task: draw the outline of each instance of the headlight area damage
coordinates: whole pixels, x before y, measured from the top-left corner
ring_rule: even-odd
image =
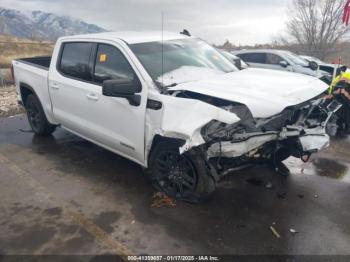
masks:
[[[329,146],[329,136],[325,133],[325,128],[330,118],[341,106],[338,102],[334,101],[330,104],[320,96],[298,105],[287,107],[280,113],[271,117],[262,119],[255,119],[246,105],[187,91],[177,91],[171,96],[163,96],[167,101],[161,112],[153,111],[148,115],[148,136],[152,137],[156,134],[167,137],[183,139],[185,143],[180,147],[180,153],[194,151],[202,153],[213,175],[217,180],[231,171],[239,169],[255,163],[269,162],[276,165],[290,156],[298,157],[306,161],[312,154]],[[177,106],[172,108],[171,101],[175,99]],[[178,105],[181,100],[182,106]],[[162,114],[157,116],[151,114]]]

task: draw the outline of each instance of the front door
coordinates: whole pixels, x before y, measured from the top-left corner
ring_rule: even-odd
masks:
[[[287,61],[286,61],[280,56],[276,54],[270,53],[266,53],[266,55],[265,68],[275,70],[288,71],[292,71],[292,68]],[[281,63],[282,61],[284,64],[283,66]]]

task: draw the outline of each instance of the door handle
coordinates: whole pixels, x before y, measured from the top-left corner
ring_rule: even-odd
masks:
[[[59,85],[56,83],[54,83],[51,85],[52,89],[58,90],[59,89]]]
[[[87,98],[90,100],[97,101],[99,99],[97,95],[93,93],[89,94],[88,93]]]

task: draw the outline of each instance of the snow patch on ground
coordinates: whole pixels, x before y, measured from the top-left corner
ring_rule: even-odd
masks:
[[[0,88],[0,117],[6,117],[20,113],[24,112],[23,107],[18,104],[17,99],[17,94],[14,87],[12,86],[10,87],[6,87]]]

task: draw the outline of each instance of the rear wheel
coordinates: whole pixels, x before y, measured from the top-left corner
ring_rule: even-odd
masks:
[[[38,98],[34,95],[32,94],[27,97],[25,106],[29,123],[32,129],[35,133],[36,134],[42,136],[46,136],[51,135],[54,131],[56,127],[56,126],[50,124],[47,119],[44,112],[40,102]]]
[[[205,163],[201,156],[195,152],[180,154],[179,151],[180,143],[176,141],[159,142],[152,151],[149,161],[149,168],[147,171],[151,179],[153,184],[157,189],[162,191],[171,197],[194,203],[200,202],[209,198],[209,197],[215,190],[215,183],[213,179],[210,175]]]

